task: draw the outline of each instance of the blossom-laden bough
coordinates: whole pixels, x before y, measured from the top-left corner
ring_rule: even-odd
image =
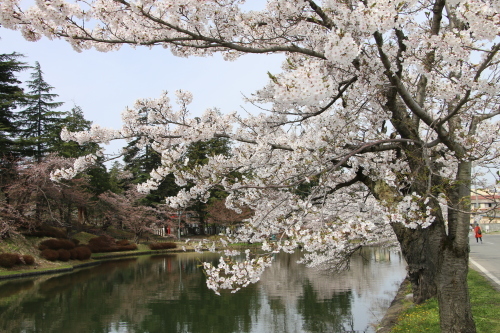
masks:
[[[102,51],[118,50],[123,45],[169,48],[173,54],[180,56],[208,56],[219,52],[229,61],[247,53],[282,53],[286,55],[282,73],[268,73],[270,82],[248,100],[255,104],[271,105],[268,113],[243,117],[209,109],[199,118],[190,118],[187,109],[192,97],[188,92],[177,92],[180,109],[173,108],[166,93],[157,99],[142,99],[123,113],[124,127],[117,132],[95,127],[87,133],[65,133],[66,140],[106,142],[116,138],[142,137],[162,154],[162,166],[151,173],[151,179],[139,188],[144,191],[154,188],[163,177],[172,172],[179,186],[194,182],[194,187],[166,200],[173,207],[183,207],[193,200],[207,200],[210,188],[219,187],[230,193],[225,203],[229,208],[249,207],[256,213],[238,232],[238,240],[263,243],[267,252],[292,251],[299,246],[307,252],[305,259],[312,264],[318,264],[385,236],[391,228],[400,244],[405,257],[417,302],[438,295],[442,332],[475,332],[466,284],[472,165],[498,168],[499,62],[500,6],[497,0],[412,0],[397,2],[386,0],[296,0],[268,0],[264,9],[251,12],[243,0],[156,0],[37,1],[35,7],[25,9],[15,0],[1,0],[0,25],[20,30],[26,39],[36,40],[43,36],[66,39],[77,51],[93,48]],[[257,279],[256,275],[269,261],[249,258],[245,264],[228,266],[225,260],[216,268],[206,266],[210,286],[237,288]],[[231,156],[212,156],[207,164],[189,168],[183,159],[189,143],[214,138],[228,138],[235,142]],[[137,115],[148,114],[147,121]],[[219,279],[223,270],[226,280]]]

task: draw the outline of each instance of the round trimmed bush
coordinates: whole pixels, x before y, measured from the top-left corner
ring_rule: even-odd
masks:
[[[118,248],[118,251],[130,251],[137,250],[137,245],[135,244],[130,244],[126,245],[120,246]]]
[[[20,259],[19,255],[11,253],[4,253],[0,254],[0,266],[6,268],[11,268],[17,264],[20,260]]]
[[[89,247],[87,246],[79,246],[74,249],[77,251],[77,259],[80,260],[86,260],[90,258],[92,253]]]
[[[161,243],[153,243],[149,244],[150,249],[152,250],[171,249],[176,248],[177,246],[177,244],[172,242],[165,242]]]
[[[22,257],[25,264],[28,265],[33,265],[35,262],[35,260],[33,256],[29,255],[23,255]]]
[[[39,226],[36,231],[34,231],[27,233],[28,235],[38,237],[46,237],[63,238],[67,236],[67,231],[61,228],[58,228],[44,224],[40,226]]]
[[[75,243],[70,240],[66,239],[50,239],[43,241],[39,244],[39,248],[40,250],[49,249],[55,250],[64,249],[69,250],[74,248],[75,247]]]
[[[50,261],[54,261],[58,259],[59,258],[59,254],[58,251],[50,249],[45,249],[41,252],[41,256],[46,259]]]
[[[106,252],[110,252],[116,249],[116,244],[115,240],[111,237],[107,235],[103,235],[103,236],[96,237],[89,240],[88,245],[92,253]]]
[[[65,249],[59,249],[58,251],[57,249],[58,255],[59,255],[58,260],[63,261],[65,261],[64,262],[69,260],[71,256],[69,251]]]
[[[77,248],[76,248],[69,250],[70,255],[70,259],[73,260],[78,260],[78,253]]]

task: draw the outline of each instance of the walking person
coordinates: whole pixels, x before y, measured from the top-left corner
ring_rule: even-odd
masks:
[[[477,244],[479,241],[480,240],[482,244],[482,232],[481,228],[477,223],[476,226],[474,228],[475,236]]]

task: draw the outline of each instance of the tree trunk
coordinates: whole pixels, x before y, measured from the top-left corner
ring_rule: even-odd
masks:
[[[442,228],[439,223],[435,223],[427,228],[410,229],[401,224],[393,224],[392,226],[400,244],[402,252],[407,264],[408,278],[412,285],[413,297],[414,303],[419,304],[429,299],[437,296],[437,288],[436,281],[439,271],[441,235],[442,235]]]
[[[429,299],[437,296],[437,287],[436,282],[439,266],[442,238],[445,233],[444,226],[444,222],[441,215],[437,214],[438,216],[433,224],[427,228],[423,228],[411,229],[400,223],[393,223],[392,227],[400,244],[403,256],[408,266],[408,277],[412,285],[414,303],[419,304]],[[363,183],[368,187],[376,198],[388,205],[395,204],[399,193],[382,181],[374,181],[360,172],[359,171],[358,176]],[[438,206],[437,202],[432,203]]]
[[[78,216],[77,225],[79,230],[81,230],[83,226],[87,219],[86,208],[87,207],[78,207]]]
[[[440,316],[441,332],[466,333],[475,333],[476,330],[470,306],[470,301],[467,282],[468,264],[468,251],[465,253],[448,246],[443,250],[441,269],[437,281]]]
[[[475,324],[472,316],[467,281],[469,254],[469,237],[468,237],[470,221],[470,195],[471,173],[471,162],[459,162],[456,180],[455,184],[449,194],[450,207],[448,211],[448,232],[443,241],[443,248],[441,256],[440,270],[437,281],[441,331],[452,333],[472,333],[476,332]]]

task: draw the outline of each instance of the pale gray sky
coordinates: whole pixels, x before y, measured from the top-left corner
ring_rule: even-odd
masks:
[[[194,116],[211,107],[219,107],[222,112],[243,111],[242,106],[252,111],[252,106],[243,102],[242,94],[249,95],[266,84],[268,80],[267,72],[276,73],[281,71],[280,67],[284,56],[246,55],[233,62],[224,61],[220,56],[205,58],[184,58],[174,57],[169,51],[159,47],[151,49],[144,48],[134,49],[127,46],[118,51],[103,53],[92,50],[76,53],[67,42],[60,40],[51,41],[45,38],[38,42],[29,42],[23,39],[20,32],[0,28],[0,53],[18,52],[25,55],[24,61],[31,65],[38,61],[41,66],[46,82],[55,88],[53,92],[60,96],[57,100],[65,103],[61,110],[69,110],[75,105],[82,107],[86,118],[102,126],[119,128],[121,122],[120,113],[128,106],[132,106],[137,98],[157,98],[163,90],[167,90],[175,102],[175,90],[181,89],[191,91],[195,97],[190,109]],[[115,144],[106,149],[108,153],[117,152],[122,144]],[[19,76],[24,81],[29,78],[30,70]]]

